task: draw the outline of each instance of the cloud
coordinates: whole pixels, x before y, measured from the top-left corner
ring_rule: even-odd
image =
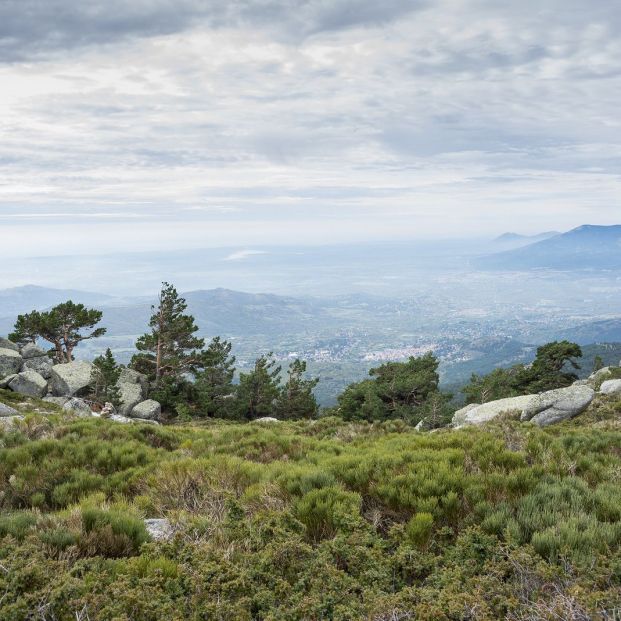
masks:
[[[133,37],[150,37],[181,32],[198,24],[215,28],[224,27],[235,28],[243,26],[268,29],[276,35],[286,38],[298,38],[325,31],[336,31],[356,26],[383,24],[425,6],[424,0],[385,0],[381,3],[368,0],[134,0],[80,0],[3,0],[0,4],[0,61],[15,61],[39,57],[46,52],[71,49],[90,45],[105,44]]]
[[[239,261],[244,260],[253,256],[258,255],[266,254],[266,251],[246,249],[248,250],[242,250],[234,252],[230,254],[223,259],[225,261]]]
[[[580,0],[526,0],[514,3],[485,0],[384,1],[356,0],[134,1],[0,0],[0,135],[0,232],[14,231],[12,246],[2,238],[0,252],[36,252],[36,243],[20,249],[19,236],[46,237],[51,227],[83,250],[229,245],[244,248],[263,243],[298,243],[414,236],[499,234],[505,230],[567,229],[584,222],[611,223],[619,219],[621,143],[618,102],[621,98],[621,4],[608,0],[586,4]],[[90,230],[95,243],[79,241]]]

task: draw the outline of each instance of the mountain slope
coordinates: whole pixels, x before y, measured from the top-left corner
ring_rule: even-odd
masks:
[[[621,269],[621,225],[605,226],[584,225],[565,233],[519,248],[481,257],[474,261],[477,268],[484,269],[501,270],[556,269],[560,270]]]
[[[104,294],[70,289],[58,289],[29,285],[0,290],[0,317],[10,317],[14,319],[15,315],[36,310],[42,310],[68,300],[89,305],[97,305],[104,304],[112,300],[112,297]]]

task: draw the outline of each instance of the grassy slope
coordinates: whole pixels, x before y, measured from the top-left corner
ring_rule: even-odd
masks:
[[[218,423],[201,426],[160,427],[116,424],[96,419],[69,419],[45,405],[46,413],[30,414],[17,430],[0,434],[0,619],[86,619],[145,620],[444,619],[612,619],[621,597],[621,401],[597,399],[586,414],[571,422],[543,430],[506,419],[486,428],[421,434],[397,422],[378,425],[346,424],[335,419],[275,425]],[[143,517],[169,517],[178,532],[171,542],[149,542],[142,524]],[[13,398],[25,412],[44,407]],[[0,390],[0,402],[10,396]]]

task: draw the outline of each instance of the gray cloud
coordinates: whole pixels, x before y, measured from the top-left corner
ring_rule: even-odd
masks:
[[[355,26],[380,25],[425,6],[427,0],[385,0],[381,3],[370,0],[131,0],[35,0],[1,0],[0,5],[0,61],[16,61],[40,57],[43,53],[72,49],[84,46],[109,43],[133,37],[148,37],[179,32],[201,23],[214,28],[247,26],[257,28],[267,28],[285,39],[302,37],[325,31],[335,31]]]
[[[11,62],[0,64],[0,213],[3,229],[13,232],[0,242],[0,253],[27,250],[20,240],[38,230],[43,240],[53,226],[78,245],[85,234],[84,251],[112,247],[215,245],[233,241],[245,247],[267,242],[421,235],[499,234],[504,229],[564,229],[587,221],[609,223],[619,218],[621,142],[618,102],[621,98],[620,4],[611,1],[554,0],[511,2],[484,0],[385,1],[357,0],[250,0],[243,2],[138,1],[134,2],[0,0],[0,55]]]

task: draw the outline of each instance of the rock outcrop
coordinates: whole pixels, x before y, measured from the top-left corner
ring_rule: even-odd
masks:
[[[549,391],[533,396],[531,403],[522,411],[521,420],[533,422],[540,426],[546,426],[573,418],[585,411],[593,399],[595,394],[594,390],[587,386],[571,386]]]
[[[129,368],[122,368],[120,374],[117,384],[119,385],[126,384],[140,385],[142,397],[144,400],[147,396],[148,390],[148,380],[145,375]]]
[[[8,417],[12,417],[18,415],[19,413],[18,411],[13,408],[2,403],[0,403],[0,418]]]
[[[131,417],[149,420],[159,420],[161,416],[161,407],[160,403],[154,400],[146,400],[135,405],[131,411]]]
[[[9,375],[15,374],[19,372],[23,363],[23,359],[19,352],[12,349],[4,348],[0,348],[0,377],[4,378]]]
[[[1,337],[0,338],[0,349],[9,349],[14,351],[19,352],[19,346],[8,339]]]
[[[539,394],[534,394],[492,401],[481,405],[477,404],[468,405],[455,413],[452,423],[454,427],[460,427],[466,425],[479,425],[494,419],[503,414],[513,413],[519,416],[521,421],[530,421],[540,426],[545,426],[573,418],[583,412],[593,400],[595,393],[593,389],[585,385],[573,385],[568,387],[544,392]]]
[[[37,398],[41,398],[46,395],[48,388],[48,383],[45,378],[35,371],[27,369],[27,370],[21,372],[14,377],[9,384],[8,387],[15,392],[27,396]]]
[[[88,362],[79,360],[69,363],[54,365],[51,373],[50,384],[51,393],[56,396],[74,396],[82,394],[90,385],[92,381],[92,374],[93,364]]]
[[[60,407],[66,412],[81,416],[101,416],[92,411],[90,403],[79,397],[88,397],[93,383],[93,363],[80,360],[57,365],[45,350],[32,343],[28,343],[21,348],[10,340],[0,337],[0,389],[8,389],[28,397],[41,398]],[[146,376],[132,369],[122,368],[117,385],[120,389],[121,405],[118,412],[109,404],[104,407],[103,416],[117,422],[140,422],[154,424],[161,418],[161,405],[156,401],[147,399],[149,384]],[[19,417],[17,411],[0,403],[0,418]]]
[[[121,403],[119,409],[119,413],[124,416],[129,416],[136,405],[138,405],[144,398],[140,384],[128,383],[118,383],[117,385],[119,389]]]
[[[482,424],[491,420],[503,414],[514,413],[521,415],[522,411],[528,406],[533,395],[527,395],[493,401],[482,404],[470,404],[459,410],[454,414],[453,421],[453,426],[472,425]]]
[[[606,395],[621,395],[621,379],[611,379],[603,382],[600,387],[600,393]]]
[[[62,407],[63,411],[70,412],[78,416],[92,416],[92,411],[90,405],[85,401],[81,399],[73,397],[69,399]]]

